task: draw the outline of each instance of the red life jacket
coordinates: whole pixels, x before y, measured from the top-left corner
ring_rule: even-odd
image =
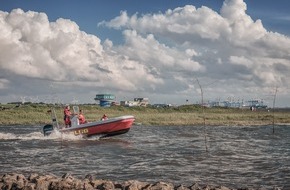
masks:
[[[71,113],[69,109],[67,108],[65,108],[64,111],[64,120],[66,125],[69,125],[71,123],[70,119]]]
[[[79,123],[82,124],[86,123],[85,118],[83,114],[79,114],[78,119],[79,119]]]

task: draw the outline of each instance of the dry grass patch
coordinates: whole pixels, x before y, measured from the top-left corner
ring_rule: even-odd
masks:
[[[109,118],[124,115],[132,115],[136,118],[135,123],[151,126],[175,125],[180,126],[203,125],[203,117],[205,116],[205,120],[206,125],[265,125],[272,124],[273,120],[273,114],[267,110],[260,110],[253,112],[247,109],[208,108],[205,109],[205,115],[202,114],[202,108],[198,106],[190,105],[166,108],[138,107],[124,107],[118,106],[107,108],[103,108],[96,105],[79,105],[80,109],[82,109],[87,120],[92,121],[100,120],[103,114],[107,114]],[[51,108],[52,105],[38,104],[30,104],[28,105],[22,105],[19,107],[11,106],[4,109],[0,110],[0,125],[31,124],[33,125],[51,123],[50,115],[47,111]],[[274,117],[276,123],[284,124],[289,124],[290,122],[289,111],[275,111]],[[63,125],[63,106],[54,106],[58,119],[59,123]]]

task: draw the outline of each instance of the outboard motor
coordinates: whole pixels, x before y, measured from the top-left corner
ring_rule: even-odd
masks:
[[[44,136],[47,136],[51,134],[53,130],[53,125],[49,124],[48,124],[43,127],[43,132]]]

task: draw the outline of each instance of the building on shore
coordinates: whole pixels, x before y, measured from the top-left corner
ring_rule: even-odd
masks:
[[[147,98],[134,98],[134,100],[132,101],[120,101],[120,105],[123,106],[127,107],[140,106],[146,107],[149,103],[149,99]]]
[[[240,101],[211,101],[207,103],[208,107],[220,107],[237,108],[253,108],[257,109],[262,108],[266,108],[268,107],[264,102],[263,100],[253,99],[255,100],[250,100],[246,101],[242,100]]]
[[[259,109],[260,108],[267,108],[267,105],[265,105],[263,100],[251,100],[247,101],[245,106],[251,108]]]
[[[111,94],[96,94],[96,98],[95,96],[94,100],[99,101],[99,105],[102,107],[110,107],[112,103],[115,99],[115,95]]]
[[[94,100],[99,101],[99,105],[102,107],[109,107],[113,105],[118,105],[128,107],[138,106],[142,106],[146,107],[149,103],[149,99],[147,98],[134,98],[134,100],[133,101],[129,101],[125,100],[126,101],[120,101],[120,104],[116,103],[115,99],[116,99],[115,95],[111,94],[96,94],[96,98],[95,96]]]

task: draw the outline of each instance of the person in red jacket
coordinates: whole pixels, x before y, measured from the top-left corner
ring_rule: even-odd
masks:
[[[65,126],[66,128],[71,127],[71,118],[70,120],[71,114],[70,107],[68,104],[66,107],[65,105],[64,114],[64,120]]]
[[[108,119],[107,115],[105,114],[104,114],[101,119],[103,121]]]
[[[82,124],[87,123],[83,114],[82,110],[79,110],[79,116],[78,114],[79,124]]]

